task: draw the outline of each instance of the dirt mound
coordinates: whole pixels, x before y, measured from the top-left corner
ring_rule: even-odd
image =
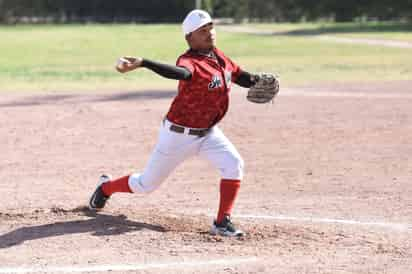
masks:
[[[259,105],[246,103],[244,90],[233,90],[231,107],[220,127],[236,146],[245,161],[245,175],[236,204],[233,219],[234,223],[248,234],[240,238],[225,238],[208,234],[217,209],[220,177],[218,171],[200,159],[189,160],[177,168],[160,189],[148,195],[115,194],[103,211],[96,213],[85,207],[100,174],[110,172],[115,178],[142,170],[155,143],[160,124],[173,95],[167,91],[100,94],[74,94],[24,96],[9,94],[0,98],[0,198],[0,273],[7,267],[25,266],[52,272],[51,266],[95,266],[125,266],[134,265],[148,273],[159,273],[159,264],[166,273],[367,273],[411,273],[412,265],[411,229],[396,230],[389,226],[373,226],[374,221],[381,223],[409,224],[412,216],[412,171],[410,163],[412,152],[412,122],[410,82],[333,85],[307,87],[302,91],[283,96],[281,92],[273,105]],[[308,222],[267,219],[267,215],[288,216],[319,219],[364,220],[372,225]],[[332,96],[301,96],[315,91],[321,93],[334,92]],[[380,95],[393,92],[394,87],[397,95],[389,98]],[[232,258],[250,259],[247,264]],[[256,218],[236,218],[238,214]],[[350,96],[360,91],[363,96]]]

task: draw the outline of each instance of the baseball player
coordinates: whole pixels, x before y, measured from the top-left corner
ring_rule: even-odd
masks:
[[[233,237],[242,236],[243,232],[235,227],[230,218],[243,175],[244,162],[235,147],[217,126],[227,112],[229,103],[229,94],[232,82],[244,87],[250,87],[255,84],[259,76],[247,72],[243,70],[216,47],[216,32],[210,15],[202,10],[193,10],[185,18],[182,25],[185,38],[190,48],[177,59],[176,66],[160,63],[139,57],[121,57],[115,69],[122,73],[129,72],[142,67],[149,69],[164,77],[179,80],[178,93],[174,99],[167,114],[161,123],[158,141],[143,172],[135,173],[114,180],[105,174],[100,177],[99,183],[89,202],[89,207],[94,210],[101,210],[112,194],[117,192],[140,193],[148,193],[157,189],[173,170],[186,159],[192,156],[197,155],[208,160],[219,170],[221,175],[219,208],[211,229],[210,234]]]

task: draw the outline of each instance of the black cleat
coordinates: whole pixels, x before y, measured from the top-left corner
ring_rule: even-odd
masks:
[[[234,225],[231,221],[230,216],[226,215],[221,223],[217,224],[215,220],[210,231],[211,236],[212,235],[219,235],[229,237],[239,237],[244,236],[245,233],[243,231],[236,229]]]
[[[89,202],[89,208],[92,210],[98,211],[104,208],[105,205],[110,196],[106,196],[103,192],[102,187],[103,184],[108,182],[111,180],[111,176],[107,175],[101,175],[99,179],[99,182],[97,187],[90,199]]]

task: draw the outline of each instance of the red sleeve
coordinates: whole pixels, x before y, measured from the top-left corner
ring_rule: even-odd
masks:
[[[232,75],[232,82],[235,82],[240,74],[241,73],[241,69],[240,68],[237,64],[233,62],[229,59],[232,64],[233,68]]]
[[[179,57],[176,63],[176,66],[184,67],[188,69],[190,71],[192,75],[194,74],[195,70],[194,66],[190,59],[183,57]]]

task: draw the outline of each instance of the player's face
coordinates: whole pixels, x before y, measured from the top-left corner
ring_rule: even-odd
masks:
[[[216,42],[216,31],[215,31],[213,23],[209,23],[193,32],[189,35],[188,39],[189,45],[190,45],[192,49],[199,50],[207,50],[211,49],[215,46]]]

